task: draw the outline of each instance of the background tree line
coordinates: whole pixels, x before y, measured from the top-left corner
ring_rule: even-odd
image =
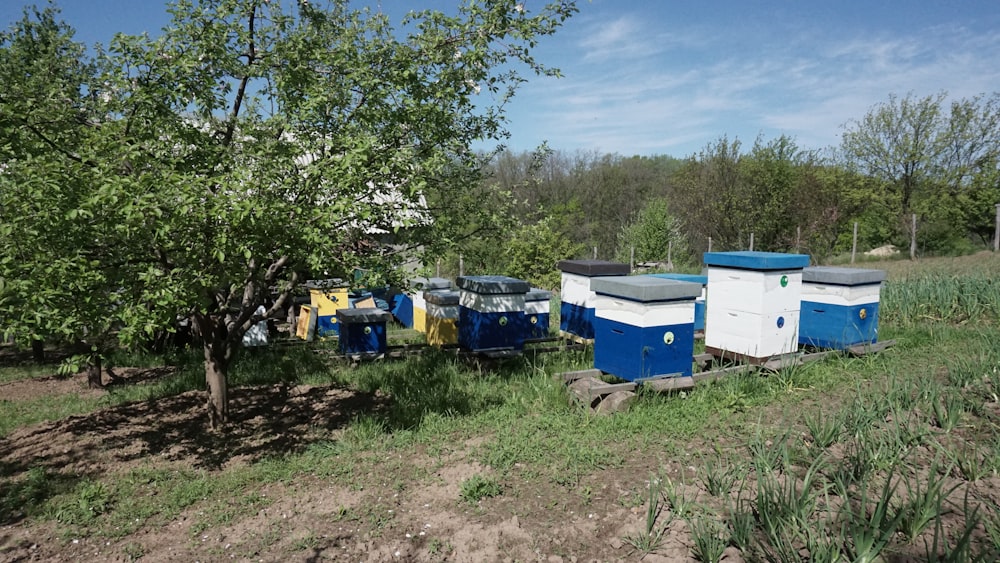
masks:
[[[887,244],[908,246],[912,213],[918,216],[918,251],[929,254],[962,253],[989,245],[994,232],[995,204],[1000,203],[1000,98],[997,93],[950,101],[941,93],[930,96],[894,96],[845,126],[841,146],[817,150],[800,147],[792,137],[758,138],[749,146],[723,135],[684,160],[670,156],[633,156],[552,150],[501,154],[491,162],[476,197],[502,211],[502,228],[486,236],[458,243],[448,263],[452,268],[461,253],[466,271],[490,271],[522,276],[548,288],[558,285],[554,262],[568,257],[591,258],[595,248],[599,257],[627,262],[634,255],[636,262],[666,262],[668,241],[673,243],[672,263],[694,267],[711,240],[713,250],[747,249],[753,233],[755,250],[805,252],[820,259],[851,250],[853,223],[859,222],[859,249],[866,250]]]

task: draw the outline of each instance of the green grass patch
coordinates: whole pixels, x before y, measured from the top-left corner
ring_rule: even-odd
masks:
[[[1000,328],[993,276],[972,270],[959,276],[929,274],[892,278],[885,288],[880,339],[896,339],[896,347],[860,359],[839,355],[776,373],[733,375],[686,392],[656,393],[641,390],[629,411],[601,417],[570,403],[564,384],[552,375],[593,366],[590,351],[529,355],[492,366],[465,361],[443,351],[406,359],[357,365],[329,362],[302,344],[241,353],[230,374],[232,385],[333,384],[389,397],[384,407],[352,416],[338,429],[318,428],[302,448],[225,470],[134,469],[105,476],[67,476],[39,469],[0,478],[0,515],[51,520],[80,534],[124,538],[145,527],[164,525],[187,513],[194,535],[238,521],[271,504],[268,487],[331,481],[374,496],[364,507],[344,507],[341,516],[376,536],[393,526],[388,505],[374,498],[403,492],[430,478],[444,458],[480,463],[487,469],[462,482],[458,499],[482,507],[481,499],[498,496],[499,506],[526,490],[550,492],[554,503],[608,504],[647,509],[645,526],[627,540],[640,553],[654,547],[666,522],[663,511],[689,520],[695,557],[716,561],[726,543],[740,547],[746,560],[868,560],[922,552],[925,540],[940,553],[976,555],[986,542],[1000,543],[998,509],[972,496],[964,505],[959,496],[997,470],[996,403],[1000,394]],[[144,384],[112,388],[104,399],[90,401],[72,397],[21,403],[0,402],[0,431],[120,403],[149,400],[205,387],[201,365],[195,353],[171,359],[174,372]],[[686,477],[700,482],[710,494],[693,498],[682,479],[651,478],[648,491],[641,484],[651,468],[664,461],[697,466]],[[594,485],[601,477],[619,472],[643,475],[632,488],[608,494]],[[313,547],[318,539],[308,529],[294,542],[296,550]],[[960,523],[938,534],[944,511]],[[963,537],[967,529],[986,531]]]

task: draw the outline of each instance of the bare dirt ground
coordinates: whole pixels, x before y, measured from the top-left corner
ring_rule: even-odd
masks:
[[[461,500],[460,484],[470,477],[491,472],[478,462],[477,450],[489,436],[455,444],[446,452],[417,452],[408,460],[393,452],[371,461],[367,474],[331,471],[322,475],[299,475],[291,481],[251,482],[243,492],[268,500],[252,510],[236,511],[232,517],[206,523],[205,506],[197,502],[169,520],[138,523],[136,532],[113,540],[98,534],[74,538],[56,523],[22,520],[0,524],[0,562],[41,561],[387,561],[540,561],[547,562],[634,561],[658,562],[693,561],[691,530],[682,518],[660,518],[667,524],[657,550],[647,554],[639,553],[624,539],[643,530],[646,517],[646,482],[656,472],[682,484],[684,496],[699,503],[716,504],[695,476],[697,456],[689,454],[709,445],[688,444],[688,453],[628,452],[623,466],[582,476],[577,484],[561,485],[531,475],[531,469],[517,466],[503,477],[504,493],[472,505]],[[330,386],[268,386],[232,390],[233,422],[223,433],[206,429],[203,392],[191,392],[153,401],[133,403],[16,430],[0,440],[0,471],[15,476],[38,466],[58,475],[95,478],[123,475],[139,467],[220,473],[307,448],[319,435],[328,440],[354,418],[386,407],[388,397]],[[106,391],[87,389],[84,375],[69,379],[39,378],[0,385],[0,398],[22,400],[49,394],[74,393],[97,397]],[[981,479],[974,487],[978,496],[1000,503],[1000,478]],[[163,376],[164,370],[121,370],[118,376],[135,381]],[[945,519],[946,532],[953,535],[962,526],[957,517]],[[900,554],[892,561],[918,561],[922,552],[915,547],[912,554]],[[729,547],[722,561],[743,562],[739,551]],[[915,455],[932,459],[935,454],[928,449]]]
[[[123,539],[66,538],[58,525],[25,520],[0,526],[0,561],[128,561],[140,556],[142,561],[596,561],[636,560],[639,556],[622,538],[643,528],[645,506],[621,501],[636,496],[636,487],[664,463],[654,455],[639,455],[624,468],[587,478],[579,487],[565,487],[515,475],[505,480],[504,494],[473,506],[460,500],[460,484],[471,476],[490,472],[474,459],[479,439],[434,456],[419,454],[413,459],[384,459],[384,484],[378,475],[335,477],[304,476],[294,483],[269,483],[258,493],[271,500],[256,512],[203,530],[197,504],[165,525],[147,525]],[[39,466],[57,474],[96,477],[125,473],[137,467],[191,469],[218,472],[304,448],[318,430],[337,430],[353,417],[384,407],[386,397],[331,387],[267,387],[234,390],[231,401],[236,420],[224,433],[206,429],[203,392],[191,392],[167,398],[124,405],[16,430],[0,440],[0,467],[11,476]],[[84,375],[69,379],[39,378],[0,385],[0,395],[9,400],[22,400],[46,394],[76,393],[95,397],[106,391],[87,389]],[[684,523],[679,518],[669,526],[656,553],[645,556],[644,561],[684,561],[690,558],[690,537]],[[116,375],[129,379],[153,378],[163,374],[154,370],[119,370]],[[421,478],[400,483],[392,473],[401,470]],[[587,499],[575,491],[588,490]]]

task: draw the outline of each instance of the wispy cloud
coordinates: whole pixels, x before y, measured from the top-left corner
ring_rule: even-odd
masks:
[[[639,22],[635,18],[628,16],[623,16],[609,22],[595,23],[588,27],[588,31],[580,42],[580,46],[583,50],[583,60],[588,62],[618,60],[633,60],[654,55],[659,49],[656,44],[644,39]]]
[[[793,33],[746,37],[719,28],[710,34],[701,30],[671,37],[656,20],[631,12],[603,22],[591,20],[570,40],[580,47],[574,59],[561,65],[567,78],[528,85],[537,98],[532,104],[534,128],[556,148],[593,149],[624,154],[650,153],[688,155],[723,135],[749,140],[761,133],[766,137],[788,134],[796,137],[803,148],[821,149],[839,142],[843,124],[863,116],[873,105],[885,101],[891,93],[924,95],[944,90],[956,98],[997,91],[1000,78],[1000,31],[978,31],[951,22],[894,32],[815,27],[798,29]]]

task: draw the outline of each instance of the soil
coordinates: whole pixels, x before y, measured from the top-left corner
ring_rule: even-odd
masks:
[[[267,502],[206,526],[203,504],[195,503],[167,522],[141,522],[136,532],[118,539],[94,535],[72,537],[56,522],[28,519],[0,522],[0,562],[31,561],[364,561],[541,561],[545,562],[634,561],[657,562],[694,561],[692,535],[685,520],[664,514],[658,522],[668,522],[657,548],[649,553],[638,552],[627,539],[642,533],[646,519],[646,482],[658,470],[681,487],[685,497],[710,506],[718,504],[693,477],[696,455],[645,451],[627,452],[625,465],[583,476],[574,484],[562,485],[532,476],[530,468],[516,466],[502,478],[503,494],[471,504],[461,500],[460,485],[474,475],[491,475],[490,468],[479,465],[477,452],[488,436],[454,444],[450,451],[419,451],[407,460],[396,453],[370,453],[369,473],[332,472],[328,475],[298,475],[293,481],[251,482],[246,489]],[[37,466],[68,478],[108,478],[140,467],[221,472],[303,450],[342,431],[353,418],[385,408],[389,399],[378,393],[364,393],[333,386],[274,386],[232,389],[233,420],[224,432],[207,429],[204,392],[190,392],[162,399],[132,403],[19,429],[0,439],[0,475],[18,476]],[[0,397],[14,402],[46,395],[75,393],[96,398],[107,391],[87,389],[84,374],[67,379],[37,378],[0,385]],[[1000,478],[981,479],[974,487],[978,496],[1000,503]],[[117,370],[119,380],[136,382],[164,376],[168,370]],[[960,530],[958,514],[944,521],[949,535]],[[728,549],[722,561],[743,562],[738,550]],[[934,451],[916,453],[931,460]],[[688,444],[688,453],[699,449],[699,444]]]
[[[554,562],[636,560],[642,555],[622,539],[641,530],[645,521],[645,505],[623,506],[623,498],[632,498],[660,461],[649,455],[638,456],[627,467],[590,476],[580,487],[567,487],[518,476],[518,468],[504,481],[504,493],[473,505],[461,500],[460,483],[475,475],[491,474],[475,460],[480,438],[440,455],[418,454],[415,459],[385,459],[384,484],[370,474],[359,478],[305,476],[293,483],[252,484],[269,502],[255,513],[198,531],[203,525],[197,503],[165,525],[147,525],[125,538],[67,537],[58,524],[27,519],[0,525],[0,561],[129,561],[139,556],[142,561],[537,561]],[[231,407],[236,419],[222,433],[206,428],[205,393],[190,392],[166,398],[123,405],[19,429],[0,439],[0,471],[15,476],[37,466],[64,476],[97,478],[142,467],[193,469],[216,472],[306,448],[320,434],[327,439],[353,417],[385,407],[387,397],[330,386],[267,386],[232,390]],[[0,395],[13,402],[48,395],[73,393],[94,397],[107,392],[87,388],[84,374],[69,378],[34,378],[0,385]],[[666,529],[659,548],[641,559],[650,562],[691,560],[690,534],[679,518]],[[163,376],[165,370],[115,370],[119,379],[136,381]],[[422,477],[399,486],[393,470]],[[592,492],[587,499],[578,493],[584,488]],[[726,561],[740,561],[737,554]]]

